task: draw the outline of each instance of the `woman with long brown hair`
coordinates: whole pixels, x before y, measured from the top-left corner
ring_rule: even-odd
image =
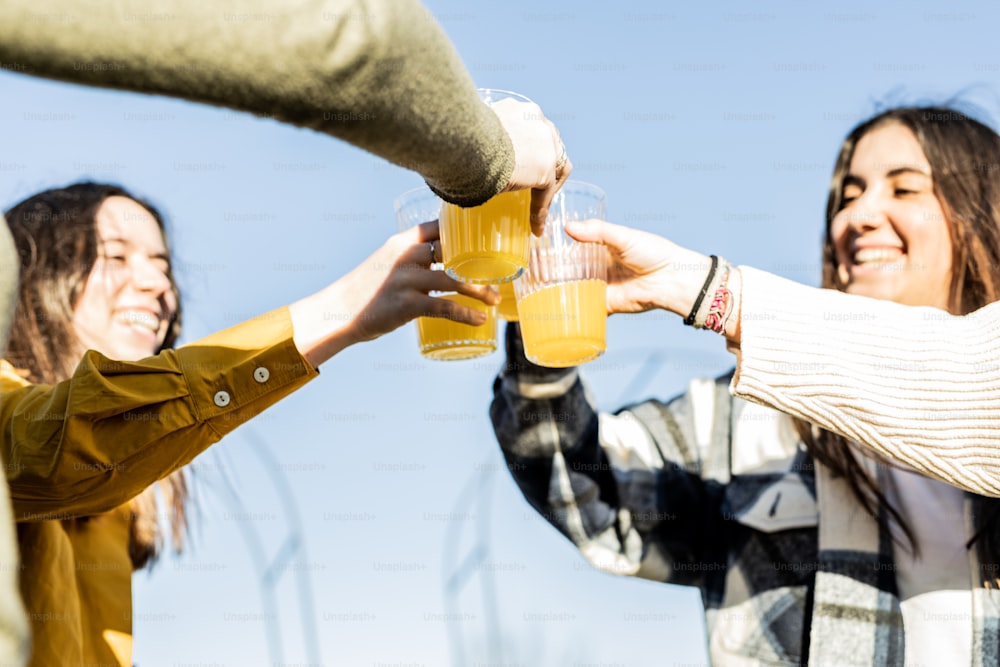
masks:
[[[115,360],[136,361],[173,347],[180,333],[181,313],[179,293],[172,274],[163,218],[153,206],[115,185],[83,183],[35,194],[5,212],[22,261],[19,296],[6,358],[33,383],[50,385],[69,379],[88,348]],[[108,513],[76,517],[71,501],[51,520],[18,522],[17,529],[22,558],[21,588],[33,623],[34,663],[43,664],[45,651],[59,651],[81,617],[86,619],[82,637],[87,653],[105,665],[130,652],[131,571],[152,565],[163,545],[160,517],[165,517],[175,550],[181,551],[188,513],[188,481],[181,468]],[[73,553],[73,570],[61,572],[71,578],[54,587],[50,570],[53,545],[63,545]],[[15,498],[46,491],[44,485],[17,484],[11,489]],[[67,597],[75,598],[73,605],[67,605]],[[119,474],[129,474],[124,465]]]
[[[417,316],[431,314],[473,324],[482,323],[485,313],[429,296],[431,290],[453,289],[495,304],[496,291],[459,283],[430,268],[437,238],[437,223],[428,223],[394,236],[357,268],[315,294],[188,345],[169,350],[180,332],[180,304],[162,219],[154,207],[117,186],[82,183],[32,196],[6,212],[22,266],[21,285],[7,360],[0,360],[2,450],[21,552],[20,584],[33,633],[31,665],[131,665],[131,576],[134,569],[152,564],[163,545],[159,518],[165,518],[175,549],[181,546],[186,524],[188,488],[181,467],[224,435],[315,377],[319,365],[350,345],[379,337]]]
[[[668,402],[646,401],[612,414],[597,413],[575,369],[541,369],[525,361],[516,325],[508,327],[508,364],[497,380],[491,414],[508,465],[526,498],[597,566],[608,571],[700,587],[705,608],[709,653],[716,664],[994,664],[1000,660],[1000,610],[997,501],[945,483],[963,471],[940,466],[950,456],[945,444],[917,455],[919,465],[904,464],[915,457],[901,443],[880,455],[856,443],[729,394],[733,376],[693,381],[688,391]],[[852,294],[922,307],[925,314],[962,315],[994,301],[1000,289],[1000,173],[986,166],[1000,164],[1000,137],[987,126],[950,108],[921,107],[890,109],[857,126],[844,141],[831,182],[824,249],[824,286]],[[735,344],[742,316],[782,319],[793,303],[771,312],[738,312],[741,272],[722,260],[686,251],[652,235],[592,220],[568,231],[581,240],[606,242],[617,260],[608,293],[609,312],[636,312],[658,307],[689,315],[685,322],[722,333]],[[869,341],[882,352],[886,375],[921,382],[920,369],[893,367],[893,339]],[[880,403],[882,421],[892,424],[898,403],[890,393]],[[816,326],[813,344],[836,349],[838,343]],[[699,267],[697,284],[678,279],[679,267]],[[754,363],[783,363],[779,337],[768,360],[755,356]],[[930,412],[926,420],[953,419],[954,429],[964,428],[961,420],[946,412]],[[808,363],[806,349],[788,349],[790,363]]]

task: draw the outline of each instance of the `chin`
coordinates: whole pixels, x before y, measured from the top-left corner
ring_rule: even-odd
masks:
[[[123,361],[136,361],[150,357],[155,356],[156,350],[151,350],[146,346],[124,346],[115,351],[114,358]]]
[[[847,287],[844,291],[849,294],[899,303],[907,303],[904,297],[895,290],[886,286],[870,285],[862,285],[857,283],[853,283]]]

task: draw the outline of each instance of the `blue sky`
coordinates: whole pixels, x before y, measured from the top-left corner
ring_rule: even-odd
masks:
[[[450,655],[469,665],[639,666],[705,664],[701,611],[696,590],[598,574],[524,502],[504,467],[486,415],[500,353],[471,362],[424,362],[412,324],[377,341],[348,350],[323,367],[321,378],[208,451],[194,463],[200,511],[190,551],[134,578],[137,665],[448,665]],[[451,36],[477,85],[515,90],[535,99],[559,127],[580,178],[606,189],[610,220],[661,233],[682,244],[811,284],[819,282],[819,238],[829,174],[840,142],[852,125],[886,105],[960,99],[978,105],[991,125],[1000,117],[1000,59],[995,48],[1000,9],[974,3],[690,3],[470,2],[431,0],[426,3]],[[0,70],[0,205],[83,177],[120,182],[161,206],[171,221],[189,341],[315,291],[349,270],[395,230],[392,199],[420,178],[329,137],[228,110],[43,81]],[[599,405],[608,410],[651,396],[670,397],[691,377],[717,375],[732,364],[717,337],[686,329],[670,314],[612,317],[606,355],[584,370]],[[288,544],[299,545],[292,561],[274,560]],[[472,573],[461,588],[447,588],[456,572]],[[456,568],[468,554],[482,554],[464,571]]]

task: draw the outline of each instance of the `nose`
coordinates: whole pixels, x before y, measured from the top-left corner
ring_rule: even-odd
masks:
[[[137,289],[148,292],[153,292],[158,296],[172,289],[172,281],[163,268],[160,260],[155,261],[149,258],[137,258],[134,262],[132,268],[132,279]]]
[[[887,212],[883,188],[877,186],[868,188],[844,211],[844,221],[853,229],[860,231],[868,230],[876,228],[887,221]]]

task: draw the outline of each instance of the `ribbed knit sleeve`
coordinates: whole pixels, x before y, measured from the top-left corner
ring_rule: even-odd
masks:
[[[734,395],[773,407],[845,436],[932,477],[981,495],[1000,497],[1000,301],[961,318],[931,307],[914,307],[808,287],[747,267],[742,267],[741,347],[737,371],[731,386]]]

